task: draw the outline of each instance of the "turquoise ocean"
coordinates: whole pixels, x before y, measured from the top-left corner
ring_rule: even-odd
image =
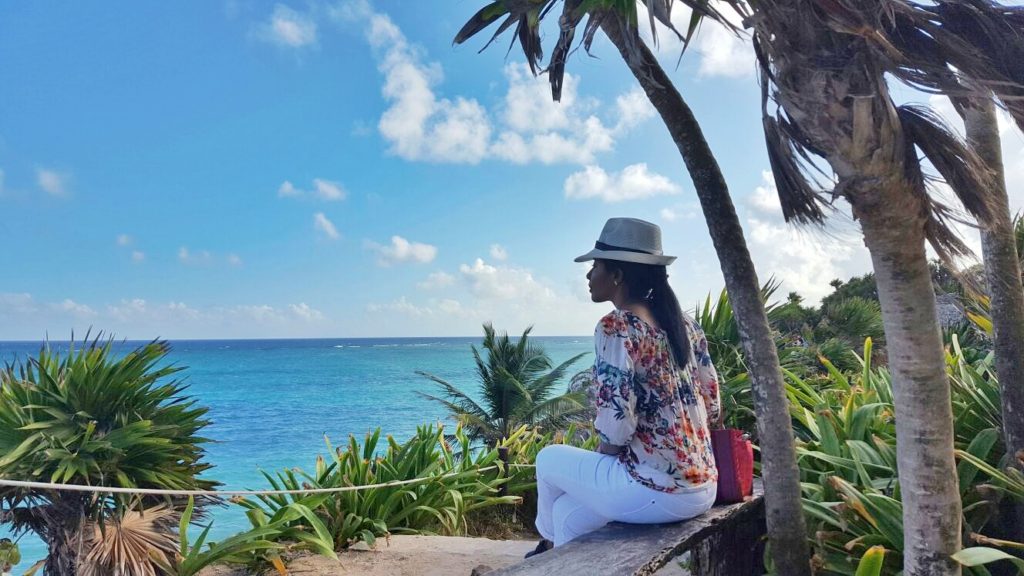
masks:
[[[325,434],[336,447],[353,434],[361,440],[365,433],[379,427],[400,441],[412,436],[418,424],[450,422],[442,406],[421,397],[416,392],[436,392],[436,386],[414,372],[421,370],[435,374],[473,395],[476,386],[475,369],[470,346],[480,344],[480,338],[402,338],[390,339],[215,340],[173,341],[168,363],[188,368],[180,374],[189,386],[187,393],[209,408],[209,425],[202,434],[214,441],[206,446],[207,461],[215,465],[205,476],[221,481],[226,489],[260,489],[270,487],[259,472],[296,467],[311,471],[317,455],[326,453]],[[555,365],[577,354],[591,352],[570,369],[570,375],[593,362],[592,341],[589,337],[532,337],[547,351]],[[217,540],[249,526],[239,506],[214,508],[212,537]],[[38,353],[41,342],[0,342],[0,363],[16,362]],[[42,542],[29,533],[18,542],[24,558],[13,574],[19,574],[46,554]],[[118,343],[118,350],[129,350],[141,342]],[[67,343],[50,343],[51,348],[66,349]],[[0,534],[8,535],[8,526],[0,526]]]

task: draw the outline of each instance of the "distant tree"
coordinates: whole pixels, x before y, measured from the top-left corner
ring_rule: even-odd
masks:
[[[477,370],[479,403],[469,394],[436,375],[422,371],[416,373],[433,381],[442,390],[440,396],[418,392],[421,396],[442,404],[460,422],[471,439],[483,441],[487,446],[493,446],[524,424],[550,430],[558,428],[586,409],[582,395],[567,392],[555,395],[558,384],[570,366],[586,354],[576,355],[553,369],[551,359],[540,345],[529,339],[532,327],[526,329],[518,342],[513,342],[506,333],[497,335],[492,325],[488,323],[483,325],[484,335],[482,346],[487,356],[483,358],[475,345],[471,347]]]
[[[869,272],[861,276],[853,277],[845,282],[838,279],[833,280],[830,284],[834,289],[833,293],[826,296],[822,299],[821,305],[823,308],[843,300],[853,297],[861,298],[867,300],[878,301],[878,292],[874,274]]]

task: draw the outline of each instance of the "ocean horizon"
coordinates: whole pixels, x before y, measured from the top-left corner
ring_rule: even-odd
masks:
[[[272,473],[288,468],[312,469],[318,454],[326,454],[326,438],[336,447],[353,434],[361,441],[365,434],[378,428],[402,442],[413,434],[417,425],[440,422],[452,425],[443,406],[420,396],[417,392],[436,392],[436,386],[415,372],[419,370],[435,374],[473,395],[477,382],[470,345],[480,347],[481,337],[463,337],[220,339],[167,340],[171,346],[166,363],[187,368],[177,375],[188,387],[185,393],[209,409],[210,424],[200,434],[212,441],[205,445],[207,461],[214,466],[202,476],[223,482],[222,489],[258,489],[270,487],[260,471]],[[570,369],[570,375],[592,363],[593,344],[590,336],[530,336],[531,340],[543,346],[555,366],[579,353],[590,353]],[[210,537],[220,539],[249,527],[240,506],[214,507],[210,516],[214,524]],[[46,341],[0,341],[0,363],[19,362],[37,354]],[[47,554],[41,540],[26,534],[19,543],[24,559],[17,568],[22,571]],[[133,349],[149,340],[115,340],[116,352]],[[71,342],[50,340],[48,346],[64,352]],[[8,526],[2,526],[0,534],[8,535]]]

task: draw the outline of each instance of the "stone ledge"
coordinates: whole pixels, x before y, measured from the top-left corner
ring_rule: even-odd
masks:
[[[518,564],[488,573],[488,576],[572,576],[576,575],[595,576],[603,574],[649,576],[685,552],[702,548],[700,556],[705,557],[704,564],[695,574],[739,574],[736,568],[722,567],[726,565],[739,565],[746,566],[759,560],[759,539],[764,533],[764,515],[763,486],[756,479],[753,498],[745,502],[731,505],[717,506],[703,516],[680,523],[660,525],[643,525],[612,523],[599,530],[581,537],[563,546],[525,560]],[[708,546],[700,546],[706,542],[716,548],[724,547],[720,560],[708,559]],[[753,542],[737,541],[733,536],[745,535],[739,540],[754,540]],[[720,538],[726,532],[730,532],[730,538]],[[751,573],[761,574],[752,568]]]

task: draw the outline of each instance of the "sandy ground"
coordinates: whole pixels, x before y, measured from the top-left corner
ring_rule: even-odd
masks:
[[[536,541],[507,540],[503,541],[480,538],[425,536],[392,536],[389,545],[383,540],[379,540],[376,549],[349,550],[339,554],[340,564],[324,557],[308,555],[298,557],[288,563],[289,573],[294,576],[362,575],[371,576],[469,576],[475,567],[482,565],[495,569],[515,564],[523,559],[524,554],[535,547]],[[203,570],[199,576],[240,576],[246,572],[220,567]]]

